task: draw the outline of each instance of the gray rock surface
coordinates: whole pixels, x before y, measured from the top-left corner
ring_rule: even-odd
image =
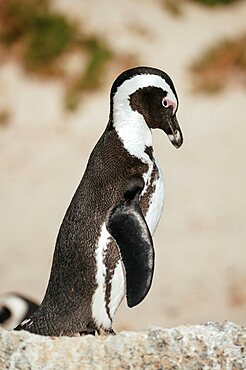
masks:
[[[169,329],[154,327],[142,332],[122,332],[115,336],[99,337],[90,336],[69,338],[65,337],[46,337],[30,334],[26,332],[9,332],[0,328],[0,370],[57,369],[135,369],[212,369],[216,369],[246,370],[246,329],[231,322],[226,322],[222,324],[215,322],[210,322],[203,325],[185,326]]]

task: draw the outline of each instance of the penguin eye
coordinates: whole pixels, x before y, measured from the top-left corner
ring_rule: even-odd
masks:
[[[166,108],[172,107],[173,113],[174,115],[176,108],[176,103],[170,100],[166,97],[164,98],[163,98],[162,102],[162,106],[164,106]]]
[[[169,106],[169,100],[168,102],[167,98],[163,98],[162,103],[162,105],[166,108],[170,107]]]

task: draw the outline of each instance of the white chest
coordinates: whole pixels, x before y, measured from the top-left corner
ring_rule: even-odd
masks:
[[[155,179],[154,187],[155,185],[155,190],[152,195],[151,200],[150,198],[149,208],[145,217],[147,223],[150,231],[151,235],[153,235],[155,231],[159,221],[162,212],[164,199],[164,183],[163,178],[160,172],[159,173],[159,177],[156,181]]]
[[[155,170],[154,167],[154,163],[151,162],[151,164],[149,164],[149,168],[147,172],[142,176],[145,182],[145,186],[141,195],[141,197],[148,197],[148,209],[145,215],[145,218],[150,231],[151,235],[153,235],[155,231],[159,221],[162,211],[164,199],[164,183],[162,174],[157,164],[155,162]],[[149,187],[151,187],[151,192],[149,196],[147,195]],[[157,172],[156,173],[153,179],[153,171]]]
[[[104,257],[109,245],[112,236],[107,232],[106,225],[103,223],[100,237],[97,244],[96,253],[96,259],[97,269],[96,278],[97,288],[92,299],[92,314],[97,326],[106,329],[110,329],[112,324],[113,317],[125,294],[125,273],[121,261],[119,260],[115,268],[114,273],[110,282],[111,288],[110,298],[108,308],[106,305],[106,267],[104,263]],[[140,197],[147,196],[147,211],[145,215],[145,218],[152,236],[154,233],[161,215],[164,195],[164,187],[162,175],[157,165],[153,162],[149,160],[148,163],[149,169],[143,176],[145,185]],[[148,197],[147,195],[150,185],[153,190]],[[153,177],[153,172],[156,175]]]

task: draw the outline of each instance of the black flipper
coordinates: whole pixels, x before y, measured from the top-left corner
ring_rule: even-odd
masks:
[[[107,228],[112,237],[115,239],[118,245],[126,273],[126,293],[128,306],[132,307],[140,303],[146,296],[150,288],[152,281],[154,266],[154,252],[152,238],[140,207],[139,200],[139,196],[142,190],[142,187],[136,186],[124,194],[124,200],[118,205],[114,207],[107,222]]]

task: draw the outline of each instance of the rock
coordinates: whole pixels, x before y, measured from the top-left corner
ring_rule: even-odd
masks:
[[[246,329],[231,322],[226,322],[222,324],[215,322],[210,322],[203,325],[185,326],[169,329],[154,327],[142,332],[122,332],[115,336],[98,337],[88,336],[71,338],[65,337],[45,337],[24,332],[9,332],[0,328],[0,370],[10,369],[26,370],[47,369],[88,369],[92,370],[97,369],[194,369],[221,369],[246,370]]]

